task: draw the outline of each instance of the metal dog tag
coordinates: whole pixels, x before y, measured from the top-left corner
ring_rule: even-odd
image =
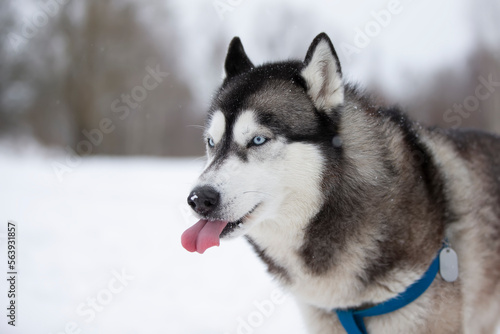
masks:
[[[443,279],[448,282],[453,282],[457,280],[458,276],[458,259],[457,255],[455,251],[449,247],[444,247],[441,251],[439,255],[440,267],[440,274]]]

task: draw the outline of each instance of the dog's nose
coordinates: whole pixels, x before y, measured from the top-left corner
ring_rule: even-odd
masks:
[[[213,212],[217,207],[219,203],[220,195],[215,189],[209,186],[200,186],[202,187],[197,187],[192,191],[188,197],[187,201],[193,210],[199,214],[205,216]]]

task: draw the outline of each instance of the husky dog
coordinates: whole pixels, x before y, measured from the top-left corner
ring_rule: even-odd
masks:
[[[293,294],[302,311],[311,334],[346,333],[334,310],[368,308],[398,296],[424,275],[446,240],[458,255],[458,278],[453,282],[444,281],[441,272],[434,276],[431,285],[419,298],[394,312],[364,319],[367,333],[494,333],[500,316],[500,137],[479,132],[425,128],[411,121],[395,107],[379,106],[365,93],[344,81],[338,57],[328,36],[322,33],[313,40],[303,61],[287,61],[254,66],[237,37],[231,41],[225,62],[225,78],[210,107],[205,137],[208,162],[187,201],[201,220],[182,235],[182,244],[189,251],[203,253],[207,248],[218,245],[220,238],[245,237],[282,286]]]

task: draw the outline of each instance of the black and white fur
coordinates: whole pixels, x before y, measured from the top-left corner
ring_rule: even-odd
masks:
[[[276,278],[295,296],[303,311],[311,334],[345,333],[332,309],[339,308],[364,308],[393,298],[422,276],[436,255],[446,236],[459,256],[460,279],[453,283],[445,282],[438,274],[430,288],[418,300],[394,313],[365,319],[369,333],[493,333],[500,317],[500,138],[485,133],[432,129],[418,126],[396,108],[376,105],[368,95],[343,81],[340,63],[330,39],[323,32],[314,39],[303,61],[289,61],[253,66],[237,36],[230,44],[225,64],[226,76],[211,105],[205,137],[208,161],[196,187],[211,187],[221,196],[216,206],[201,215],[205,219],[223,219],[231,222],[222,233],[223,237],[245,236]],[[259,146],[254,143],[256,136],[267,140]]]

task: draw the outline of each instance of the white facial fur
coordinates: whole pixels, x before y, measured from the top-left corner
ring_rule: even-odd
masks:
[[[259,206],[231,236],[238,236],[246,233],[254,226],[265,220],[274,219],[280,221],[279,217],[285,215],[283,223],[287,224],[292,220],[312,215],[316,208],[312,208],[309,202],[320,203],[321,199],[319,180],[323,166],[321,155],[313,145],[301,143],[286,143],[285,139],[275,135],[271,130],[259,124],[253,111],[244,111],[237,119],[232,130],[232,137],[238,148],[247,152],[247,161],[243,161],[236,153],[230,153],[217,168],[210,167],[213,157],[210,153],[207,168],[199,178],[198,185],[209,185],[215,188],[221,195],[221,213],[219,218],[233,222],[237,221],[246,215],[257,206]],[[212,117],[208,133],[213,138],[217,145],[221,141],[216,141],[214,137],[225,122],[221,117]],[[260,146],[246,147],[255,136],[263,136],[267,138],[267,142]]]
[[[205,143],[207,143],[208,137],[212,139],[216,145],[219,144],[223,137],[225,132],[225,128],[226,122],[224,114],[220,110],[216,110],[212,115],[209,121],[208,120],[209,124],[206,131],[205,136],[206,138]],[[207,168],[212,162],[213,156],[210,155],[210,150],[207,145],[207,162],[205,168]]]
[[[233,130],[233,136],[234,140],[238,145],[242,147],[246,147],[251,140],[256,136],[263,136],[271,140],[273,139],[273,133],[268,129],[264,127],[259,125],[256,120],[255,113],[252,111],[244,111],[238,118],[235,123]]]
[[[213,139],[216,144],[220,142],[224,134],[225,130],[225,124],[226,124],[224,115],[221,111],[217,111],[213,113],[213,114],[210,121],[210,125],[207,132],[212,139]]]

